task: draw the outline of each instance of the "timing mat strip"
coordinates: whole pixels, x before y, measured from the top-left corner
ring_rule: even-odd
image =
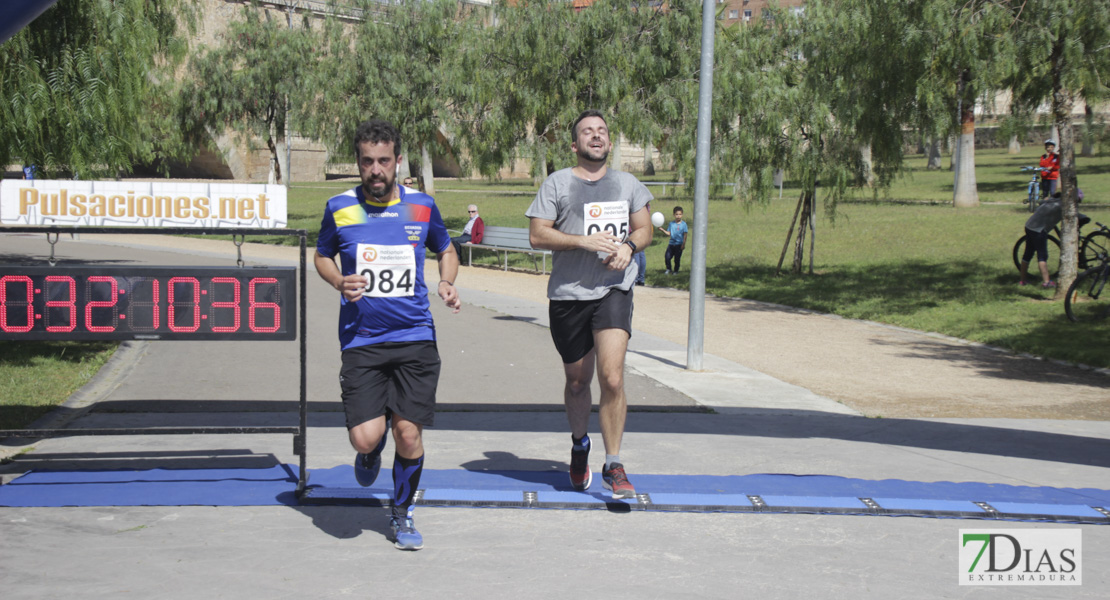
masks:
[[[640,494],[630,499],[613,499],[601,485],[599,473],[589,491],[571,491],[565,471],[481,471],[424,469],[417,506],[492,508],[683,512],[774,513],[904,516],[989,519],[1098,524],[1110,524],[1110,490],[1021,486],[967,482],[920,482],[900,480],[870,480],[821,475],[761,474],[728,476],[635,474],[631,477]],[[389,506],[392,488],[387,469],[373,487],[357,487],[350,465],[309,471],[308,487],[300,498],[296,497],[297,468],[289,464],[263,469],[175,469],[88,471],[32,471],[0,487],[0,506],[17,507],[108,506],[189,506],[326,505]]]

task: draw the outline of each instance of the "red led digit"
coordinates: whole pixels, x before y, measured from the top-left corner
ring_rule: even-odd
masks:
[[[73,331],[77,326],[76,303],[76,286],[75,281],[72,277],[64,276],[46,276],[43,295],[46,300],[45,304],[44,319],[46,332],[56,332],[61,333]],[[54,309],[62,308],[67,315],[66,325],[51,325]],[[53,300],[52,288],[60,287],[51,283],[57,283],[65,290],[68,300]]]
[[[210,287],[212,300],[210,304],[212,310],[211,319],[213,332],[236,332],[240,328],[241,320],[240,308],[241,292],[241,283],[237,278],[229,277],[212,277]],[[217,297],[226,297],[226,295],[217,295],[217,284],[231,284],[230,292],[232,300],[227,301],[216,301]],[[232,309],[231,318],[232,325],[222,326],[215,326],[216,322],[227,322],[226,318],[217,318],[216,309]]]
[[[260,284],[273,284],[273,297],[280,302],[281,298],[280,291],[280,286],[276,278],[262,277],[251,279],[249,285],[249,327],[252,332],[274,333],[280,328],[280,320],[281,308],[278,302],[256,302],[256,296],[257,290],[256,286]],[[273,327],[256,326],[256,309],[273,309]]]
[[[157,331],[160,326],[160,312],[159,308],[160,294],[160,281],[156,278],[145,278],[139,277],[132,280],[131,292],[126,312],[128,322],[131,330],[140,332],[149,331]],[[141,309],[144,313],[149,309],[150,318],[140,318],[135,314]],[[149,294],[146,292],[149,287]]]
[[[34,290],[31,278],[27,276],[6,275],[0,278],[0,328],[5,332],[21,333],[30,331],[34,325],[33,295]],[[25,312],[25,325],[15,325],[8,322],[8,307],[19,308],[19,312]],[[13,283],[24,283],[26,292],[25,299],[15,299],[9,300],[9,286]]]
[[[93,310],[99,308],[111,308],[116,306],[118,298],[118,284],[116,278],[109,276],[89,276],[86,281],[86,295],[87,301],[85,307],[85,329],[91,332],[112,332],[116,329],[114,325],[117,321],[114,309],[107,313],[107,317],[99,322],[111,323],[111,326],[94,325]],[[111,300],[92,300],[94,284],[108,283],[110,287],[108,296]]]
[[[200,285],[198,279],[193,277],[173,277],[168,282],[168,326],[171,331],[191,333],[197,331],[200,325],[200,305],[199,301],[200,291]],[[177,306],[187,307],[190,303],[192,307],[191,313],[192,319],[192,324],[183,326],[177,324]],[[191,300],[179,302],[175,299],[177,285],[189,285],[192,289]]]

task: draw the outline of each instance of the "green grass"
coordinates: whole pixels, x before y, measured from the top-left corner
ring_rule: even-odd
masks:
[[[110,342],[25,342],[3,341],[0,345],[0,385],[2,389],[0,400],[0,429],[21,428],[48,412],[88,382],[111,356],[118,344]]]
[[[926,170],[924,157],[909,157],[907,174],[885,192],[862,191],[840,203],[833,221],[824,207],[818,209],[814,275],[775,275],[775,270],[799,193],[788,182],[782,198],[755,205],[718,199],[710,200],[706,290],[713,295],[752,299],[950,335],[1023,352],[1101,367],[1110,367],[1110,323],[1077,326],[1065,318],[1062,304],[1036,287],[1019,288],[1010,253],[1028,215],[1020,204],[1028,177],[1017,168],[1035,163],[1041,149],[1033,147],[1014,157],[1000,150],[978,151],[976,175],[982,207],[957,210],[951,207],[952,172]],[[20,428],[59,403],[86,382],[107,359],[115,344],[2,342],[0,352],[0,428]],[[530,179],[496,182],[438,180],[436,198],[449,229],[462,229],[468,204],[478,204],[487,226],[528,227],[524,213],[537,190]],[[332,195],[356,185],[355,180],[294,184],[288,199],[289,227],[308,229],[310,249],[314,244],[324,203]],[[1097,221],[1110,224],[1110,157],[1078,158],[1079,183],[1087,198],[1080,209]],[[664,238],[658,234],[647,252],[649,285],[687,288],[687,278],[663,275]],[[683,205],[688,221],[694,219],[690,188],[668,188],[666,197],[659,197],[660,187],[651,188],[658,196],[653,208],[668,215],[675,204]],[[475,252],[475,263],[500,264],[492,252]],[[532,269],[530,257],[511,254],[511,266]],[[257,237],[249,241],[296,243],[294,238]],[[692,259],[692,244],[682,258],[686,272]],[[650,180],[665,181],[674,174],[661,173]],[[792,254],[788,252],[784,266],[788,272]]]

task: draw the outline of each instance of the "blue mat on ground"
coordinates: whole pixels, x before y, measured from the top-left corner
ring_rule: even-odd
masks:
[[[425,469],[421,483],[423,503],[445,505],[596,508],[621,503],[668,510],[762,510],[772,512],[817,512],[959,516],[993,516],[989,510],[1005,515],[1067,519],[1110,523],[1110,503],[1110,490],[1020,486],[971,482],[930,482],[856,479],[825,475],[762,474],[726,476],[637,474],[632,479],[643,498],[615,501],[604,491],[598,474],[589,492],[571,491],[564,471],[481,471]],[[265,469],[174,469],[91,471],[32,471],[0,487],[0,506],[17,507],[105,506],[231,506],[296,505],[297,467],[290,465],[278,465]],[[383,471],[378,483],[368,489],[356,486],[350,465],[309,471],[308,489],[318,504],[327,504],[326,499],[360,497],[387,503],[391,492],[389,472]]]

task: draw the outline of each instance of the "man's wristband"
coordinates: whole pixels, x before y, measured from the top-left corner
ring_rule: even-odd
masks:
[[[448,283],[449,285],[454,286],[453,282],[446,280],[440,280],[439,282],[440,284],[444,283]]]
[[[638,250],[637,246],[634,242],[629,239],[622,242],[625,244],[629,245],[632,249],[633,253],[637,252]]]

